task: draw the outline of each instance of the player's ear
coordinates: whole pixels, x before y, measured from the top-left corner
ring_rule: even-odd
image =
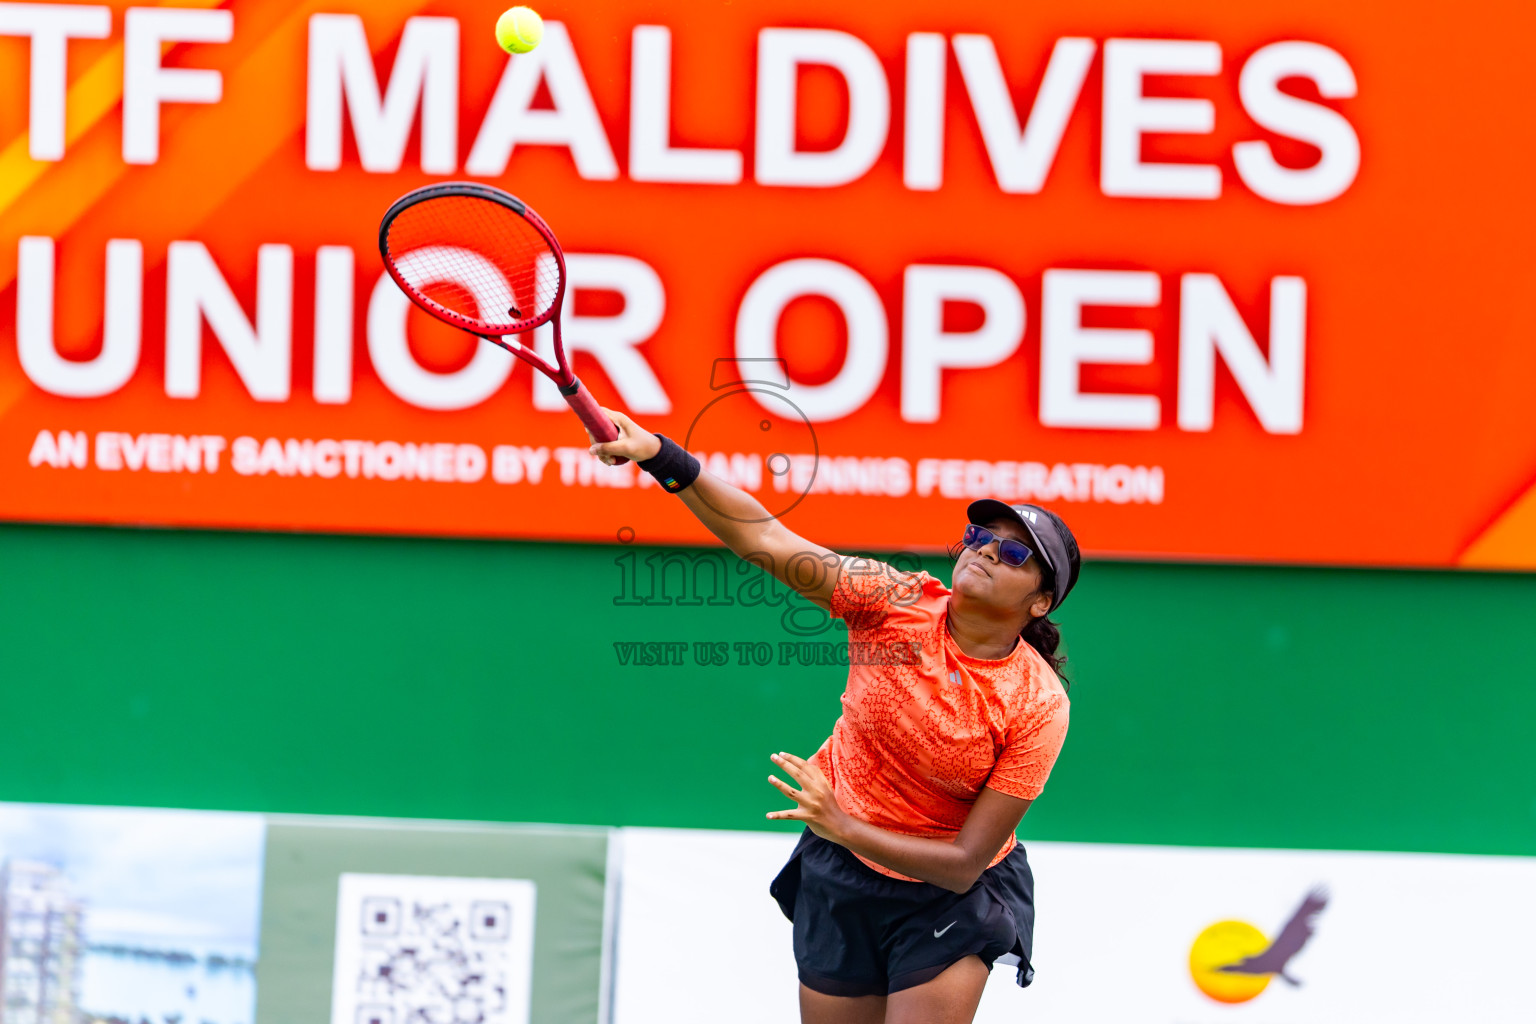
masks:
[[[1050,591],[1039,591],[1029,603],[1028,610],[1031,618],[1043,618],[1048,615],[1052,607],[1053,595]]]

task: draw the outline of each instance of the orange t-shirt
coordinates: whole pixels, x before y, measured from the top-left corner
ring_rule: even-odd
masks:
[[[959,649],[945,627],[951,590],[926,573],[906,573],[875,560],[846,558],[831,603],[832,614],[846,621],[849,635],[850,674],[833,734],[813,758],[829,779],[840,805],[853,816],[888,831],[915,836],[954,839],[983,786],[1023,800],[1040,796],[1068,729],[1069,705],[1063,685],[1038,652],[1021,640],[1005,659],[989,660],[970,657]],[[1012,851],[1016,841],[1011,835],[992,865]],[[897,879],[906,877],[865,860],[873,868]]]

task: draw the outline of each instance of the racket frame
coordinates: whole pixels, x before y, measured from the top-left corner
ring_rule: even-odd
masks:
[[[378,238],[379,252],[387,272],[412,303],[433,317],[508,351],[551,379],[591,433],[600,441],[615,440],[620,434],[573,372],[565,356],[560,316],[566,291],[566,267],[563,252],[552,230],[526,203],[502,189],[476,182],[454,181],[419,187],[395,200],[381,220]],[[399,214],[420,203],[446,197],[464,197],[493,202],[513,212],[536,230],[557,262],[558,274],[556,293],[544,311],[504,326],[468,317],[431,300],[401,276],[389,251],[389,232]],[[514,337],[547,323],[551,323],[556,361],[554,365]],[[615,465],[629,460],[616,457]]]

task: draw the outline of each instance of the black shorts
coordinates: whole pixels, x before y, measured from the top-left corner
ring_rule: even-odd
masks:
[[[1001,862],[985,871],[973,887],[962,895],[929,883],[900,880],[875,872],[845,848],[805,831],[788,862],[770,885],[770,893],[793,924],[793,941],[800,982],[812,990],[834,996],[886,995],[926,983],[963,958],[976,954],[989,968],[998,961],[1018,964],[1018,985],[1029,986],[1034,973],[1030,965],[1034,917],[1033,882],[1023,846],[1018,844]]]

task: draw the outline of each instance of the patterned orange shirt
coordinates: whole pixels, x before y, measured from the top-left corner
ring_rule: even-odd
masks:
[[[1068,729],[1069,703],[1063,685],[1041,656],[1022,640],[1006,658],[994,661],[969,657],[958,648],[945,626],[951,591],[928,573],[906,573],[871,559],[847,558],[830,607],[848,626],[850,671],[839,718],[831,736],[813,758],[827,776],[843,809],[865,822],[902,835],[954,839],[984,786],[1023,800],[1040,796]],[[1011,835],[992,865],[1010,853],[1017,841]],[[874,869],[897,879],[906,877],[865,860]]]

